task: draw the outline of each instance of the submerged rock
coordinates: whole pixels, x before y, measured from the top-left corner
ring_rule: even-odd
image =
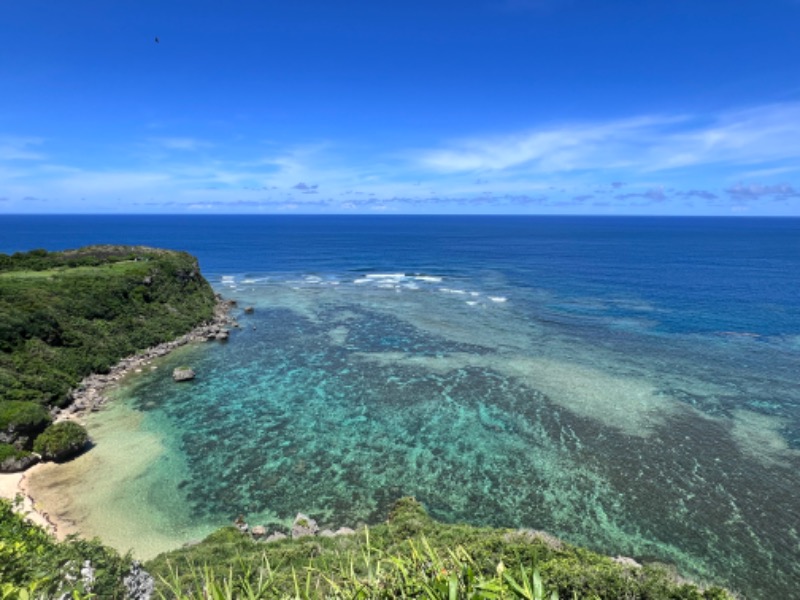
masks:
[[[188,367],[179,367],[174,369],[172,375],[173,379],[177,382],[188,381],[194,379],[196,375],[194,371]]]

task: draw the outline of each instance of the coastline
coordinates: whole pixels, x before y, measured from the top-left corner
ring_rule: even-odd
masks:
[[[108,402],[107,392],[118,385],[130,374],[143,372],[146,367],[154,368],[153,360],[163,357],[175,350],[188,344],[207,342],[227,338],[228,327],[238,327],[238,323],[230,316],[230,310],[236,306],[236,301],[223,299],[218,293],[213,318],[173,340],[156,345],[141,352],[124,358],[112,367],[107,374],[90,374],[81,381],[72,392],[72,404],[54,412],[54,422],[69,420],[80,421],[88,414],[102,409]],[[38,505],[30,489],[30,476],[43,470],[58,469],[61,465],[54,463],[39,463],[24,471],[13,473],[0,473],[0,496],[13,502],[18,496],[23,501],[15,509],[32,522],[44,528],[61,541],[71,534],[80,533],[74,524],[49,513]]]
[[[71,393],[72,401],[69,406],[54,413],[55,421],[71,419],[79,419],[88,413],[100,410],[108,401],[105,392],[118,384],[129,374],[142,372],[145,367],[150,367],[153,360],[167,355],[176,349],[191,343],[206,342],[221,339],[227,339],[227,327],[238,327],[238,323],[228,314],[236,305],[236,301],[223,299],[220,294],[216,294],[217,301],[211,321],[202,324],[173,340],[156,345],[141,352],[122,359],[105,374],[91,374],[84,378]]]
[[[12,473],[0,473],[0,497],[15,502],[17,497],[21,497],[21,503],[15,509],[33,523],[40,526],[58,538],[63,539],[66,534],[59,535],[58,523],[53,520],[48,513],[36,506],[34,498],[28,493],[27,476],[41,466],[41,462],[22,472]]]

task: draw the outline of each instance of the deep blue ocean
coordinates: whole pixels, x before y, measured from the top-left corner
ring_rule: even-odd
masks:
[[[119,400],[142,417],[141,428],[160,433],[165,450],[146,478],[126,483],[179,541],[245,513],[251,523],[285,524],[300,510],[331,526],[380,522],[396,498],[414,494],[437,519],[544,530],[604,552],[672,563],[689,576],[724,583],[752,598],[796,598],[800,565],[800,219],[588,217],[379,216],[0,216],[0,252],[65,249],[100,243],[147,245],[185,250],[198,257],[203,272],[221,294],[255,308],[253,315],[237,314],[241,325],[227,342],[188,349],[127,385]],[[201,376],[186,387],[170,382],[171,362],[191,362]]]

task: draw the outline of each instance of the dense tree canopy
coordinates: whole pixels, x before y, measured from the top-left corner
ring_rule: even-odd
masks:
[[[0,254],[0,442],[12,444],[19,450],[30,450],[35,437],[49,425],[48,409],[69,404],[71,390],[88,374],[105,372],[123,357],[181,335],[196,325],[211,318],[215,301],[212,289],[200,274],[196,259],[186,253],[127,246],[94,246],[72,251],[52,252],[38,250],[10,255]]]

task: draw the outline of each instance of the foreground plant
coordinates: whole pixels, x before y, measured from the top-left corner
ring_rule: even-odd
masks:
[[[112,549],[105,547],[97,541],[87,541],[69,537],[65,542],[58,542],[42,528],[29,522],[19,512],[22,497],[18,497],[16,504],[0,498],[0,600],[33,600],[61,598],[80,600],[92,597],[115,599],[125,597],[123,579],[130,569],[131,561],[127,556],[122,557]]]
[[[231,567],[226,575],[220,577],[208,565],[200,566],[189,564],[187,570],[190,576],[188,587],[185,583],[186,578],[181,576],[180,570],[175,565],[170,565],[168,577],[161,577],[162,589],[157,593],[160,599],[191,600],[196,599],[211,600],[259,600],[276,597],[272,569],[266,556],[262,556],[262,562],[256,565],[240,556],[238,571]]]
[[[232,527],[219,530],[198,544],[160,556],[145,565],[160,581],[161,598],[188,600],[211,598],[287,598],[298,599],[335,598],[359,600],[399,598],[517,600],[732,600],[732,596],[720,587],[703,588],[676,578],[669,569],[659,565],[632,566],[620,564],[607,557],[573,546],[542,533],[528,530],[496,529],[438,523],[427,514],[421,504],[409,497],[397,501],[386,523],[363,529],[354,535],[330,537],[311,536],[268,543],[257,542]]]

